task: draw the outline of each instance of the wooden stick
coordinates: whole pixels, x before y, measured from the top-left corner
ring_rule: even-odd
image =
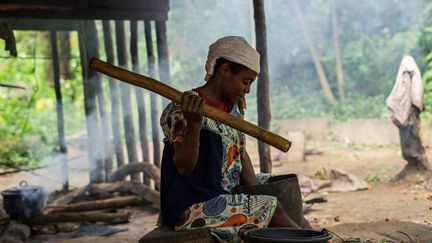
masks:
[[[72,201],[77,197],[81,196],[85,193],[88,188],[88,186],[83,186],[85,187],[78,188],[70,192],[63,195],[56,199],[52,202],[49,204],[54,206],[59,205],[68,204]]]
[[[150,90],[163,96],[177,103],[181,103],[182,96],[181,92],[173,88],[154,79],[120,68],[100,60],[96,58],[92,58],[90,62],[90,68],[107,75],[130,84]],[[226,113],[208,105],[204,105],[204,115],[212,119],[232,127],[238,130],[256,138],[284,152],[288,151],[291,145],[291,142],[276,134],[270,132],[251,123]]]
[[[46,207],[45,210],[46,213],[65,212],[88,211],[100,209],[111,208],[117,208],[126,206],[135,205],[143,201],[142,197],[136,196],[122,196],[113,198],[97,200],[75,203],[67,205],[54,206]]]
[[[127,176],[135,172],[144,172],[147,178],[150,178],[154,180],[157,188],[160,188],[160,180],[161,176],[160,173],[160,169],[153,164],[151,164],[147,162],[138,162],[134,163],[130,163],[122,166],[118,168],[108,177],[108,182],[124,181]]]
[[[124,181],[120,182],[108,183],[104,183],[94,184],[90,185],[89,192],[94,195],[94,194],[111,193],[115,192],[135,194],[145,200],[150,202],[154,204],[154,206],[158,208],[160,203],[160,195],[158,191],[153,190],[147,186],[143,184],[138,182],[128,181]]]
[[[124,192],[122,187],[124,184],[124,182],[115,182],[111,183],[97,183],[90,185],[89,192],[94,195],[95,194],[109,193],[118,192]]]
[[[32,219],[31,222],[32,225],[41,225],[50,223],[61,222],[77,222],[86,221],[97,222],[116,223],[114,224],[121,223],[125,223],[129,222],[130,216],[130,212],[126,211],[121,211],[113,213],[96,211],[94,212],[85,212],[63,213],[52,213],[41,215]]]
[[[7,84],[0,83],[0,87],[3,87],[11,89],[15,88],[16,89],[21,89],[26,90],[27,88],[23,86],[22,86]]]

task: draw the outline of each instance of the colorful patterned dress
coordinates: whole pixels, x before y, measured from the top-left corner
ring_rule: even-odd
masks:
[[[242,168],[241,159],[243,155],[245,144],[245,136],[237,130],[208,118],[204,117],[200,134],[200,143],[198,161],[191,175],[187,177],[180,176],[173,162],[174,151],[172,142],[183,142],[187,122],[183,115],[180,105],[171,102],[165,109],[161,117],[161,124],[165,137],[164,142],[165,144],[161,168],[161,199],[162,223],[177,230],[182,230],[203,227],[211,228],[212,233],[221,240],[231,242],[240,241],[240,237],[245,230],[256,228],[262,228],[267,226],[276,208],[277,199],[271,196],[259,195],[231,194],[234,188],[240,184],[240,177]],[[243,103],[232,107],[230,114],[239,117],[243,116]]]

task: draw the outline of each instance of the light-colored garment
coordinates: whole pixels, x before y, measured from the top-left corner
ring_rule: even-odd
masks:
[[[206,73],[205,80],[208,81],[210,77],[214,74],[214,69],[217,59],[221,57],[233,62],[243,65],[252,70],[258,73],[260,72],[260,56],[258,52],[242,37],[238,36],[227,36],[219,39],[209,47],[209,50],[206,65],[205,64]]]
[[[343,170],[334,168],[325,167],[321,169],[316,171],[313,176],[299,176],[299,182],[302,193],[321,192],[348,192],[361,190],[365,190],[369,188],[369,186],[366,181],[363,180],[350,173]]]
[[[424,108],[423,99],[424,94],[421,75],[420,71],[413,57],[409,56],[405,56],[402,60],[398,71],[396,81],[394,86],[390,94],[387,99],[387,105],[390,111],[393,122],[400,124],[404,126],[408,124],[408,120],[412,107],[413,106],[417,107],[421,112]]]

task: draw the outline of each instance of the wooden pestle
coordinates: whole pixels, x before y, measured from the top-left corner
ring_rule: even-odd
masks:
[[[92,58],[89,65],[93,69],[99,72],[130,84],[147,89],[165,97],[166,98],[177,103],[181,103],[183,93],[163,83],[152,78],[141,75],[121,68],[100,60],[96,58]],[[234,128],[242,132],[258,139],[263,142],[268,144],[284,152],[288,151],[291,145],[291,142],[284,138],[242,119],[233,116],[227,113],[205,104],[204,107],[204,116]]]

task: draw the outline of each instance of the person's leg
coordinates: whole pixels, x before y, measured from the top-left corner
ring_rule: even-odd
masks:
[[[278,200],[276,210],[269,224],[269,227],[282,227],[297,228],[301,228],[283,209],[279,201]]]

